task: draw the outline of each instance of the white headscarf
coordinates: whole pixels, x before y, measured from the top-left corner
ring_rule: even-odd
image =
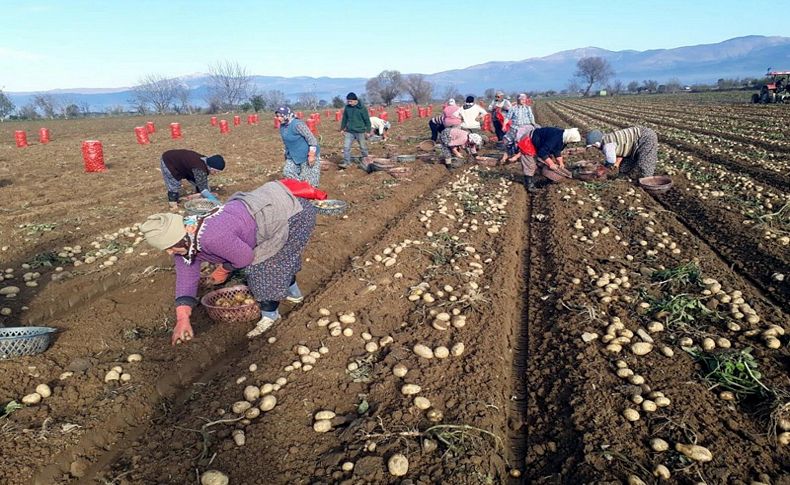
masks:
[[[481,135],[475,133],[471,133],[468,137],[469,141],[473,143],[478,146],[482,145],[482,139]]]
[[[456,102],[454,98],[450,98],[448,101],[448,105],[454,105],[452,106],[456,105]]]
[[[576,143],[581,141],[581,137],[578,128],[572,128],[563,130],[563,144],[572,143]]]

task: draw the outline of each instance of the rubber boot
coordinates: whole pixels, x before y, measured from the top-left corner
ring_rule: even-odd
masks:
[[[536,186],[535,185],[533,176],[525,176],[524,185],[526,190],[530,193],[535,193],[538,191]]]

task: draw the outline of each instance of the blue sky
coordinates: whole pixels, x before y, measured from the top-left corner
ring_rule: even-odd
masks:
[[[533,2],[501,0],[494,2],[427,0],[350,1],[312,0],[291,1],[205,0],[104,0],[20,1],[0,0],[0,88],[9,91],[31,91],[63,88],[132,86],[146,74],[177,76],[207,71],[208,66],[222,60],[236,61],[252,75],[370,77],[387,68],[406,72],[432,73],[497,60],[517,60],[548,55],[561,50],[592,46],[613,50],[646,50],[717,42],[743,35],[790,35],[786,15],[774,14],[782,1],[682,1],[678,0],[605,2]]]

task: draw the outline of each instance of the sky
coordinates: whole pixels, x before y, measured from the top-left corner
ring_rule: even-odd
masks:
[[[209,66],[222,61],[238,62],[249,74],[279,76],[371,77],[386,69],[428,74],[493,61],[512,61],[549,55],[558,51],[591,46],[612,50],[647,50],[713,43],[745,35],[790,35],[786,15],[775,13],[781,1],[682,0],[580,1],[520,1],[500,0],[495,2],[428,0],[349,1],[317,0],[281,1],[221,0],[101,0],[0,0],[0,89],[13,92],[79,88],[117,88],[135,85],[144,75],[180,76],[207,72]]]

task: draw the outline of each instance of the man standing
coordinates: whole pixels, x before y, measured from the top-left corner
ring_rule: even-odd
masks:
[[[353,92],[349,92],[346,97],[347,103],[344,109],[340,129],[341,133],[344,133],[344,141],[343,162],[337,166],[342,169],[348,168],[350,165],[351,146],[355,139],[359,144],[362,158],[369,156],[366,139],[371,129],[371,124],[369,114],[367,110],[359,101],[357,95]]]
[[[489,106],[488,111],[492,113],[492,120],[496,135],[498,140],[502,140],[506,131],[503,127],[507,113],[511,107],[510,101],[505,98],[503,91],[497,91],[494,99]]]

